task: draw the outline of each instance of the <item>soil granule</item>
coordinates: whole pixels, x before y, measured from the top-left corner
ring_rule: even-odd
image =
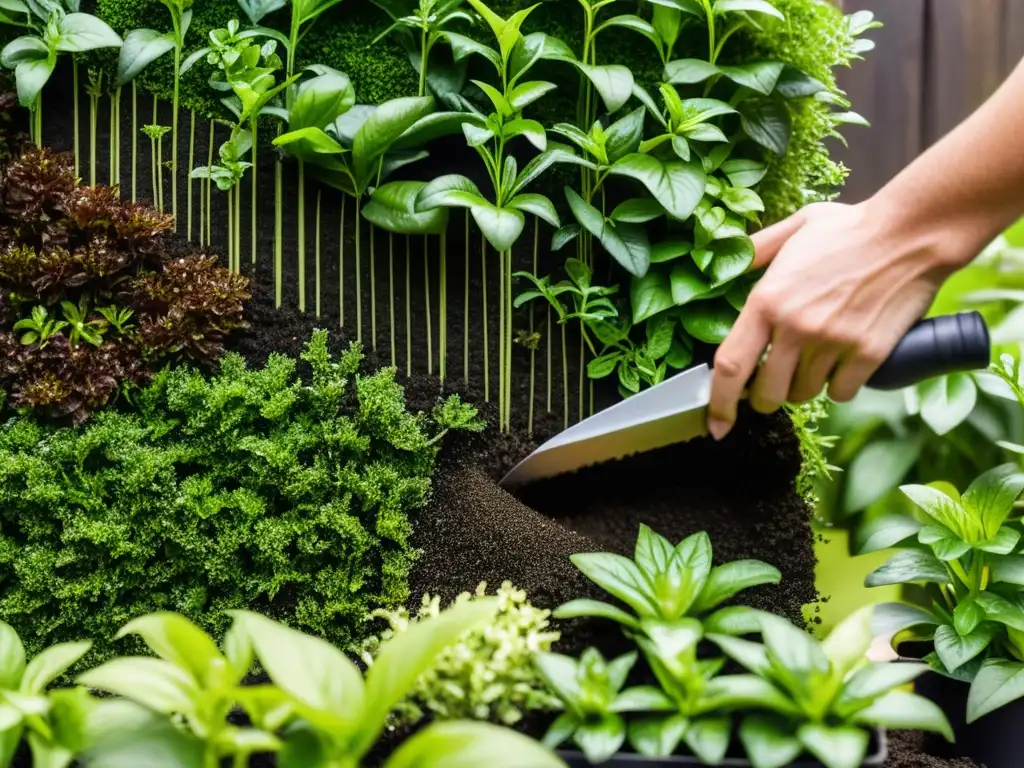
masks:
[[[926,737],[921,732],[896,731],[888,733],[888,758],[885,764],[886,768],[978,768],[977,764],[968,759],[962,758],[945,759],[926,754],[923,750],[923,745]]]

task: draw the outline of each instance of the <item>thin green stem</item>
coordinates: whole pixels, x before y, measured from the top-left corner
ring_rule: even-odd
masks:
[[[275,274],[275,295],[276,307],[280,308],[282,301],[283,240],[282,212],[283,208],[283,176],[282,163],[279,157],[275,161],[275,239],[274,252]]]
[[[162,149],[162,137],[156,140],[157,164],[157,182],[158,210],[163,212],[164,208],[163,185],[163,172]]]
[[[318,319],[321,315],[321,191],[318,187],[317,196],[315,234],[315,283],[316,289],[315,312]]]
[[[98,96],[91,93],[90,100],[90,186],[95,186],[96,182],[96,138],[98,118],[97,119]],[[37,145],[41,145],[37,140]]]
[[[561,323],[561,343],[563,378],[563,405],[564,427],[567,430],[569,423],[569,394],[567,352],[566,323]]]
[[[391,366],[396,366],[396,342],[395,319],[394,268],[394,233],[389,231],[388,235],[389,291],[390,346],[390,354]],[[407,326],[406,331],[408,336],[409,330]]]
[[[192,241],[193,223],[193,180],[190,176],[194,166],[195,132],[196,115],[194,111],[190,111],[190,130],[188,171],[186,196],[187,194],[187,240]]]
[[[73,91],[73,139],[75,176],[78,177],[80,173],[80,129],[79,98],[79,74],[77,61],[72,54]]]
[[[108,167],[108,185],[112,187],[116,185],[116,173],[115,162],[116,158],[115,147],[116,138],[115,115],[115,110],[116,96],[113,92],[110,96],[110,103],[108,119],[108,144],[109,148]]]
[[[530,358],[530,374],[528,420],[528,434],[533,435],[534,417],[535,389],[536,347],[533,337],[535,329],[533,312],[529,310]],[[534,276],[538,271],[538,262],[540,219],[535,219],[532,266]]]
[[[372,347],[375,351],[377,347],[376,300],[375,258],[375,228],[372,223],[369,223],[370,241],[370,289],[371,325]]]
[[[446,259],[447,237],[446,229],[440,233],[439,256],[439,378],[443,383],[446,378],[447,334],[447,266]]]
[[[241,268],[241,257],[242,253],[241,244],[241,224],[242,192],[240,184],[236,186],[234,217],[235,264],[235,270],[236,274],[240,274]]]
[[[419,86],[418,95],[421,97],[426,96],[427,70],[429,51],[427,43],[427,38],[428,32],[424,26],[421,36],[421,58],[419,78]]]
[[[114,143],[115,165],[115,177],[117,180],[117,186],[120,187],[122,175],[121,168],[120,157],[121,109],[122,86],[117,86],[115,93],[114,109],[115,113],[114,118],[114,128],[115,138]]]
[[[340,327],[344,327],[345,321],[344,269],[345,253],[345,220],[347,196],[343,195],[342,200],[339,229],[339,310],[340,318],[339,323]]]
[[[138,124],[137,101],[138,92],[136,83],[133,79],[132,84],[132,122],[131,133],[132,137],[131,180],[131,199],[134,204],[137,200],[137,167],[138,163],[137,154]],[[77,97],[76,99],[76,108],[77,106]]]
[[[230,224],[232,217],[231,213],[233,204],[234,189],[232,188],[227,191],[227,205],[229,225],[227,229],[227,247],[228,265],[229,271],[234,271],[234,262],[233,245],[232,228]]]
[[[252,136],[251,163],[251,199],[250,203],[251,235],[251,262],[254,266],[257,261],[257,207],[258,171],[257,156],[258,134],[258,117],[253,117],[250,122],[250,129]],[[318,227],[319,225],[319,192],[318,194]],[[318,290],[318,302],[319,300],[319,288]]]
[[[356,286],[355,290],[356,302],[356,309],[357,341],[362,342],[362,318],[361,265],[361,196],[356,195],[355,225],[356,229],[355,244],[355,264]]]
[[[512,274],[513,253],[510,248],[506,254],[506,274],[505,278],[506,296],[506,317],[507,321],[506,338],[506,389],[505,393],[506,401],[505,409],[507,430],[511,431],[512,383],[513,325],[513,307]]]
[[[716,27],[714,13],[711,0],[700,0],[705,12],[708,25],[709,45],[708,61],[712,64],[716,63],[717,59],[716,50]]]
[[[465,248],[464,281],[464,313],[463,317],[464,335],[463,361],[464,365],[464,383],[469,384],[470,359],[469,355],[470,301],[470,210],[465,209],[465,239],[464,244]]]
[[[178,227],[177,210],[178,206],[177,193],[177,178],[179,146],[178,134],[179,110],[180,75],[182,44],[181,35],[174,49],[174,63],[172,109],[172,142],[171,175],[172,216],[175,232]]]
[[[499,278],[498,287],[499,321],[498,352],[499,356],[499,390],[498,397],[499,419],[499,431],[505,431],[505,380],[506,376],[505,365],[505,347],[506,343],[505,332],[506,326],[504,292],[504,282],[505,270],[504,266],[505,252],[498,252]]]
[[[206,246],[212,247],[212,181],[209,177],[204,180],[206,192],[205,196],[206,214]],[[207,168],[213,166],[215,138],[215,122],[211,118],[210,125]],[[280,300],[278,300],[278,306],[280,306]]]
[[[411,314],[411,237],[406,234],[405,294],[406,336],[406,364],[407,376],[412,377]]]
[[[489,369],[488,318],[487,291],[487,273],[486,264],[487,244],[486,239],[482,234],[481,241],[482,295],[482,302],[483,352],[484,374],[484,396],[485,402],[490,402],[489,375]]]
[[[298,163],[298,290],[299,312],[305,312],[306,297],[305,278],[305,204],[304,161],[299,158]]]
[[[424,286],[425,308],[426,334],[427,364],[428,375],[433,375],[433,351],[432,328],[432,319],[430,294],[429,249],[429,236],[424,234]]]
[[[552,339],[553,337],[551,325],[551,306],[546,306],[546,353],[546,412],[550,414],[552,410],[553,377],[552,376]]]

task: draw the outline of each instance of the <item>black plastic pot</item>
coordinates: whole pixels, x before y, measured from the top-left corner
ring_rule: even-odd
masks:
[[[926,744],[928,753],[945,758],[965,757],[988,768],[1020,768],[1022,759],[1021,754],[1022,736],[1019,729],[1024,725],[1024,700],[1017,700],[985,716],[971,724],[966,724],[966,706],[970,684],[928,671],[915,682],[915,692],[937,704],[947,717],[953,729],[956,741],[949,745],[942,737],[929,734]]]
[[[671,768],[677,766],[685,766],[691,768],[706,765],[697,758],[692,756],[676,756],[665,758],[650,758],[635,754],[623,753],[602,764],[597,768]],[[861,765],[865,768],[881,768],[885,763],[888,756],[888,749],[885,731],[877,728],[873,734],[870,752]],[[559,750],[558,755],[572,768],[592,768],[592,764],[579,751]],[[720,765],[724,768],[750,768],[750,762],[743,758],[727,758]],[[791,764],[787,768],[824,768],[820,762],[807,758],[802,758]]]

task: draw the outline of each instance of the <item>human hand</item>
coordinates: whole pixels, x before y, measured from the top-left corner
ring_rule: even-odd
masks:
[[[787,402],[804,402],[818,396],[828,384],[830,398],[840,402],[851,400],[892,352],[907,331],[926,313],[943,281],[958,265],[950,255],[956,246],[934,228],[913,235],[894,212],[875,210],[870,202],[858,205],[816,204],[753,236],[756,252],[754,269],[769,266],[715,357],[708,421],[709,433],[719,441],[731,430],[736,418],[738,402],[755,372],[757,376],[749,390],[751,406],[760,413],[772,413]],[[758,370],[758,364],[767,349],[767,357]]]

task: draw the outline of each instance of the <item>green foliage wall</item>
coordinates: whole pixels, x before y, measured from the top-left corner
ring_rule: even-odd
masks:
[[[0,433],[0,577],[5,582],[0,611],[33,652],[56,640],[86,637],[110,640],[127,620],[157,609],[178,611],[208,627],[224,629],[227,608],[253,608],[342,644],[360,640],[367,615],[375,608],[405,604],[408,598],[407,574],[413,559],[410,514],[427,500],[437,443],[431,421],[407,411],[393,368],[366,376],[355,375],[361,355],[355,346],[338,361],[330,360],[323,331],[317,332],[303,357],[314,372],[309,386],[296,373],[296,360],[273,354],[263,370],[247,370],[241,357],[229,353],[214,378],[178,368],[132,396],[133,410],[104,410],[81,428],[51,428],[29,418],[11,420]],[[466,408],[451,400],[435,414],[447,426],[465,425]]]

